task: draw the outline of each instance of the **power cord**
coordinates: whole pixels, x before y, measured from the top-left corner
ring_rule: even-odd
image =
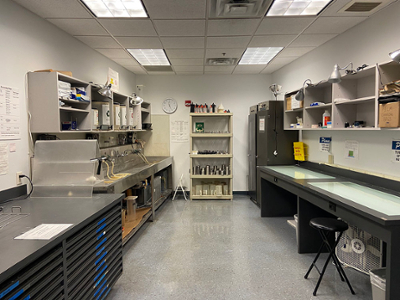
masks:
[[[30,178],[26,175],[19,175],[19,178],[27,178],[30,183],[31,187],[31,190],[30,191],[25,198],[24,198],[20,200],[26,199],[30,197],[33,191],[33,184]]]
[[[27,178],[30,183],[31,187],[31,189],[29,193],[23,198],[18,197],[5,200],[1,201],[0,204],[2,204],[16,200],[24,200],[30,197],[33,191],[33,184],[31,180],[28,176],[24,175],[19,175],[19,177],[20,179],[25,177],[26,178]]]

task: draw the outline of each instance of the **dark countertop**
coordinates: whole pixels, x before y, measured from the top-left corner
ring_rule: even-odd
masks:
[[[11,213],[11,206],[21,206],[22,210],[21,213],[28,213],[29,215],[6,226],[0,230],[0,251],[1,255],[0,266],[0,283],[14,274],[68,237],[77,232],[88,223],[109,209],[123,199],[123,195],[117,194],[93,194],[93,198],[31,198],[24,200],[16,200],[2,205],[4,209],[3,213]],[[49,240],[14,240],[15,237],[43,223],[46,224],[74,224],[65,231]],[[13,212],[19,212],[18,209]]]

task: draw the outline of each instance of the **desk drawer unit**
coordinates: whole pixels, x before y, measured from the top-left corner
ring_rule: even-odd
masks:
[[[114,207],[81,230],[66,240],[66,278],[68,295],[67,299],[105,299],[113,285],[118,278],[122,273],[122,236],[121,209],[120,205]]]
[[[63,263],[62,248],[60,244],[55,249],[51,250],[27,266],[5,282],[0,285],[0,299],[7,299],[11,300],[22,299],[45,299],[57,290],[59,295],[63,296],[63,287],[64,283],[63,278]]]

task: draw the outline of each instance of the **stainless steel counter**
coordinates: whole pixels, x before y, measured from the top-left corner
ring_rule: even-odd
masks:
[[[166,168],[172,164],[172,157],[157,157],[147,157],[148,161],[153,164],[149,165],[142,163],[133,165],[127,164],[125,169],[120,170],[120,173],[129,173],[130,175],[120,179],[111,181],[106,179],[99,183],[94,186],[93,191],[95,193],[121,193],[130,188],[141,181],[153,175],[161,170]]]

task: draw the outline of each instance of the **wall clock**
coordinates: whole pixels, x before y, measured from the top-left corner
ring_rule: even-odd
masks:
[[[177,109],[178,105],[176,100],[172,98],[168,98],[164,100],[162,104],[162,108],[165,113],[170,114],[174,113]]]

